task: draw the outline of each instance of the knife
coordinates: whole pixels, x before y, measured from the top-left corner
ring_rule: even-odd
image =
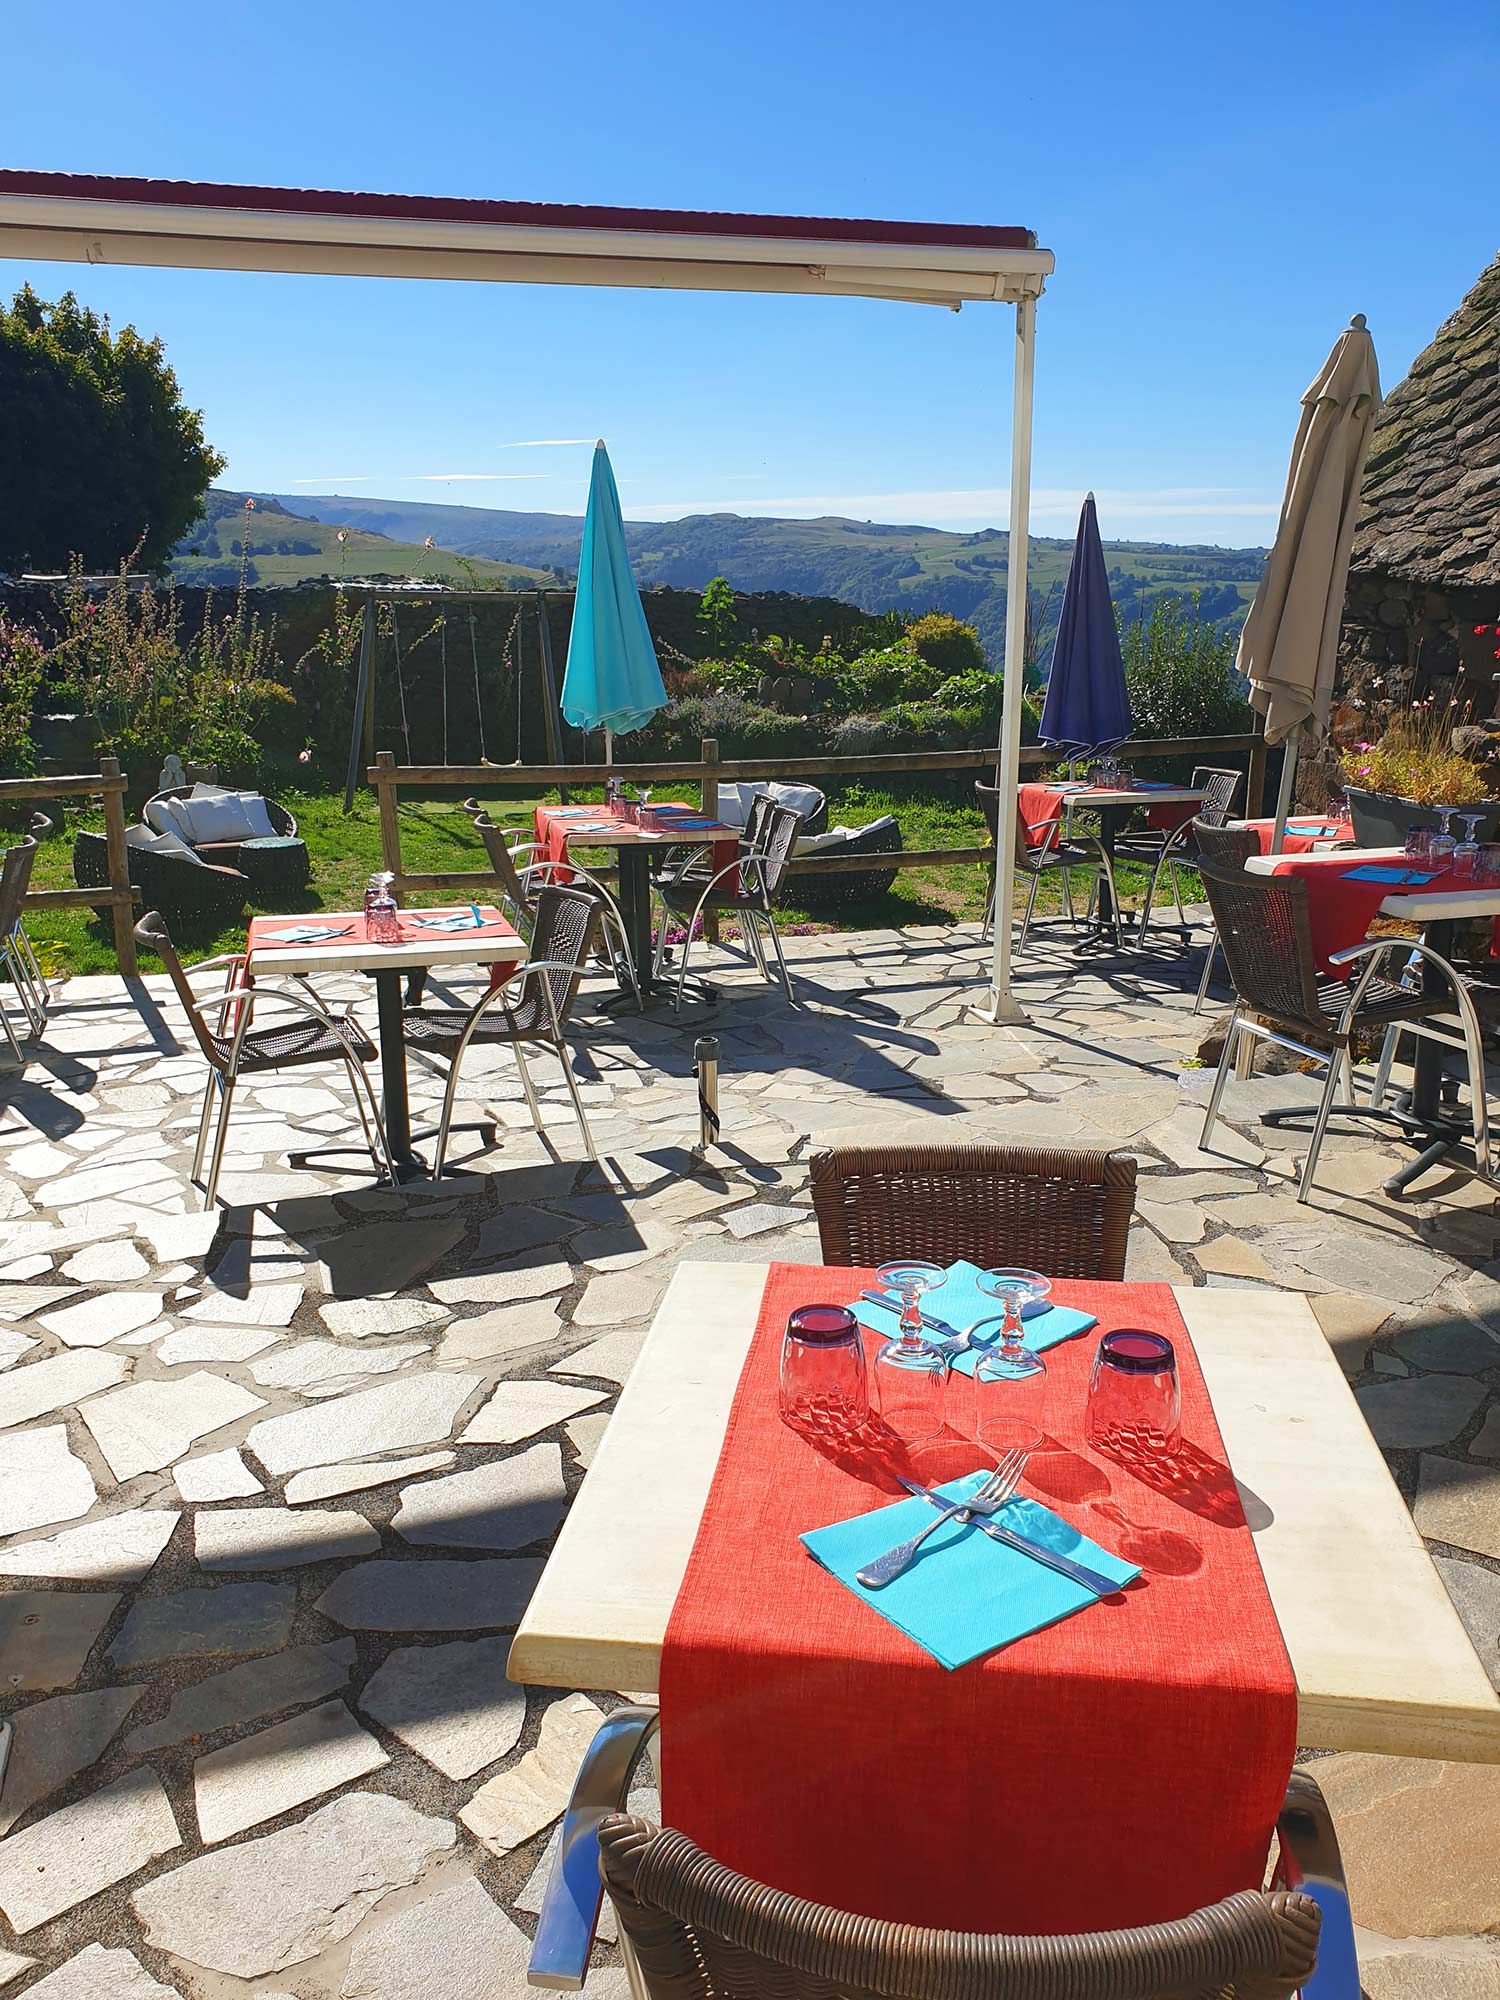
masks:
[[[923,1326],[951,1344],[955,1352],[963,1352],[971,1343],[973,1330],[964,1334],[944,1320],[922,1312],[919,1316]],[[899,1316],[902,1309],[902,1302],[877,1290],[861,1290],[860,1299],[880,1306]],[[993,1316],[997,1321],[1004,1316],[998,1313]]]
[[[1029,1557],[1086,1588],[1100,1598],[1118,1594],[1125,1586],[1001,1524],[994,1519],[970,1515],[969,1523],[1003,1545]],[[912,1495],[926,1500],[935,1507],[945,1510],[955,1504],[934,1491],[898,1475],[898,1482]]]

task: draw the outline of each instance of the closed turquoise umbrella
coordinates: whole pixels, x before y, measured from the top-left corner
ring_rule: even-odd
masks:
[[[667,703],[668,699],[628,555],[618,493],[603,440],[595,447],[561,706],[566,721],[583,730],[602,727],[611,734],[637,730]]]

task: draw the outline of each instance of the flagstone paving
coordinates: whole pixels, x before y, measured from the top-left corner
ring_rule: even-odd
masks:
[[[731,969],[713,1015],[613,1017],[581,1005],[576,1059],[604,1169],[586,1163],[556,1065],[537,1060],[548,1139],[535,1137],[509,1059],[485,1052],[465,1076],[464,1095],[499,1115],[503,1145],[448,1181],[396,1191],[289,1165],[286,1152],[358,1130],[342,1085],[283,1078],[242,1085],[217,1212],[203,1215],[188,1177],[202,1070],[162,981],[73,980],[59,989],[43,1056],[0,1079],[0,1700],[18,1724],[0,1809],[0,1987],[50,2000],[152,1995],[269,2000],[503,2000],[520,1995],[547,1853],[581,1747],[619,1690],[517,1690],[503,1680],[505,1649],[678,1259],[819,1261],[806,1162],[822,1142],[1023,1138],[1131,1150],[1141,1173],[1130,1275],[1308,1296],[1493,1677],[1500,1686],[1500,1220],[1489,1192],[1435,1175],[1405,1204],[1379,1192],[1399,1156],[1365,1134],[1331,1133],[1312,1205],[1295,1202],[1301,1136],[1259,1124],[1264,1109],[1308,1097],[1301,1076],[1230,1082],[1222,1137],[1198,1146],[1208,1074],[1194,1059],[1213,1017],[1191,1014],[1197,955],[1081,956],[1043,927],[1021,965],[1030,1025],[996,1030],[976,1020],[986,958],[972,927],[787,939],[802,1008]],[[1418,1782],[1391,1760],[1340,1758],[1335,1775],[1357,1828],[1353,1882],[1373,1994],[1486,1990],[1500,1919],[1453,1855],[1428,1872],[1395,1864],[1390,1837]],[[1445,1765],[1421,1776],[1423,1825],[1451,1798],[1487,1824],[1500,1809],[1498,1774]],[[720,1041],[722,1145],[701,1157],[691,1045],[706,1030]],[[615,2000],[623,1975],[604,1942],[588,1990]],[[417,1117],[431,1116],[441,1079],[415,1066]],[[326,989],[370,1012],[364,981]]]

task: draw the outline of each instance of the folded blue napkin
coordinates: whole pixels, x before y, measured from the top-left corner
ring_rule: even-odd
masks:
[[[929,1501],[913,1497],[840,1523],[805,1533],[800,1538],[816,1560],[851,1591],[930,1653],[943,1666],[952,1670],[1097,1602],[1093,1592],[1021,1553],[998,1544],[971,1523],[948,1522],[939,1527],[904,1574],[880,1590],[868,1590],[857,1581],[856,1572],[884,1552],[916,1534],[935,1512]],[[1140,1574],[1139,1568],[1107,1553],[1042,1504],[1018,1495],[995,1519],[1117,1581],[1122,1587]],[[988,1467],[935,1489],[946,1499],[963,1499],[977,1490],[989,1475]]]
[[[976,1336],[974,1345],[953,1359],[954,1371],[972,1374],[982,1354],[999,1342],[1004,1303],[978,1288],[979,1266],[962,1259],[949,1266],[946,1283],[922,1295],[921,1309],[945,1321],[961,1334],[980,1319],[991,1321]],[[1040,1352],[1097,1325],[1096,1317],[1076,1309],[1035,1301],[1022,1308],[1026,1346]],[[850,1305],[862,1326],[883,1336],[892,1336],[899,1327],[900,1309],[861,1300]]]
[[[1431,871],[1409,870],[1386,866],[1367,865],[1350,871],[1343,875],[1343,880],[1389,885],[1412,886],[1425,886],[1437,878],[1437,874]]]

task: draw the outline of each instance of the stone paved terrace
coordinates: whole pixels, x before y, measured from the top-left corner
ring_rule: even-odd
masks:
[[[1258,1126],[1259,1110],[1308,1090],[1298,1076],[1232,1084],[1221,1150],[1205,1157],[1195,1143],[1209,1072],[1191,1063],[1205,1027],[1189,1010],[1196,960],[1080,957],[1043,932],[1023,964],[1032,1028],[999,1032],[965,1017],[982,992],[984,956],[973,928],[790,939],[803,1009],[734,974],[718,1013],[725,1145],[709,1167],[693,1160],[692,1023],[582,1013],[580,1067],[608,1177],[586,1166],[555,1069],[538,1058],[554,1155],[533,1135],[506,1057],[470,1072],[507,1129],[478,1175],[398,1193],[288,1169],[286,1151],[350,1131],[345,1088],[305,1074],[244,1089],[218,1213],[204,1216],[186,1178],[203,1068],[160,981],[75,980],[61,990],[43,1058],[0,1088],[0,1696],[17,1714],[17,1741],[0,1812],[0,1991],[64,2000],[169,1994],[327,2000],[498,2000],[519,1993],[549,1838],[581,1747],[617,1691],[517,1691],[503,1677],[507,1638],[678,1258],[818,1260],[804,1164],[817,1143],[850,1139],[1023,1138],[1132,1149],[1142,1170],[1131,1275],[1218,1286],[1291,1286],[1309,1295],[1492,1675],[1500,1682],[1500,1228],[1489,1193],[1456,1178],[1401,1206],[1375,1191],[1391,1162],[1369,1138],[1331,1136],[1314,1207],[1292,1200],[1297,1138]],[[1341,1755],[1319,1766],[1344,1826],[1373,1998],[1500,1995],[1500,1787],[1493,1772]],[[605,1947],[589,1991],[619,1991],[623,1976]]]

